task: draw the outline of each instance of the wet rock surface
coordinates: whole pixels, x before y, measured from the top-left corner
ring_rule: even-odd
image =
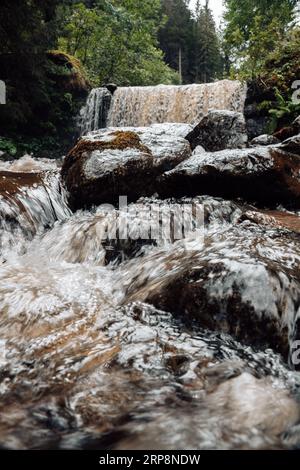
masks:
[[[243,148],[246,146],[248,139],[246,131],[246,126],[243,114],[241,113],[230,111],[221,111],[211,110],[200,122],[186,137],[186,138],[190,143],[193,150],[198,146],[203,146],[206,151],[214,152],[226,149]]]
[[[82,138],[65,159],[62,169],[62,176],[70,195],[71,206],[75,209],[106,203],[117,204],[121,195],[126,195],[130,203],[142,196],[149,196],[156,191],[155,181],[157,176],[168,169],[172,168],[192,154],[188,142],[182,136],[190,126],[184,125],[157,125],[150,128],[115,130],[110,130],[90,134],[87,138]]]
[[[251,140],[250,145],[253,146],[264,146],[275,145],[280,143],[280,140],[275,137],[275,136],[267,134],[263,134]]]
[[[160,309],[172,312],[185,321],[195,321],[202,327],[229,333],[238,339],[260,348],[270,347],[282,353],[287,361],[289,356],[291,343],[299,338],[298,306],[300,298],[299,267],[300,255],[297,236],[287,235],[282,232],[258,227],[246,222],[235,228],[231,226],[214,233],[208,233],[203,244],[192,242],[184,247],[180,244],[173,247],[164,255],[160,252],[143,259],[143,269],[129,289],[131,300],[138,298],[153,305]],[[156,258],[156,267],[154,277],[148,267]]]
[[[297,135],[290,138],[286,140],[282,143],[281,148],[288,152],[290,152],[300,156],[300,134],[297,134]]]
[[[276,210],[273,211],[269,210],[258,210],[254,208],[248,210],[246,209],[242,214],[240,220],[249,220],[253,222],[263,226],[279,228],[286,229],[292,232],[299,233],[300,235],[300,217],[298,214]]]
[[[300,133],[300,117],[299,115],[292,124],[291,126],[282,128],[277,132],[273,135],[281,141],[283,141],[292,137]]]
[[[166,173],[161,177],[160,194],[164,196],[177,195],[176,196],[206,194],[228,198],[242,198],[247,201],[257,202],[262,205],[272,206],[282,203],[292,207],[300,207],[300,179],[299,175],[300,165],[299,156],[295,154],[295,148],[298,144],[295,138],[290,142],[288,141],[280,147],[259,147],[251,149],[243,149],[227,150],[219,152],[195,154],[172,170]]]

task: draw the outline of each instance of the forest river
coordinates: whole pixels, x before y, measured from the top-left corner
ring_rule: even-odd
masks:
[[[275,211],[267,217],[281,216],[281,228],[254,223],[249,215],[255,208],[246,208],[244,203],[211,196],[199,196],[196,201],[203,209],[204,217],[201,236],[174,240],[163,234],[151,244],[133,236],[130,240],[111,242],[103,240],[103,228],[111,214],[101,205],[72,213],[60,175],[61,162],[25,156],[18,161],[0,162],[0,409],[0,446],[8,449],[290,449],[298,446],[300,438],[300,376],[291,362],[291,356],[269,345],[261,347],[249,330],[244,339],[225,328],[206,328],[192,316],[189,322],[186,318],[191,305],[212,311],[217,324],[221,326],[228,308],[225,299],[240,296],[241,305],[251,305],[253,316],[267,310],[274,317],[280,301],[289,329],[287,343],[291,341],[297,320],[296,309],[298,285],[291,272],[299,267],[300,255],[297,228],[291,236],[287,225],[296,223],[298,212]],[[125,100],[120,98],[122,89],[117,92],[110,117],[110,126],[148,125],[149,108],[142,118],[140,108],[135,107],[128,122],[124,121]],[[178,106],[171,114],[162,110],[160,120],[179,120],[186,122]],[[205,307],[188,286],[195,281],[206,298]],[[95,117],[89,115],[84,132],[95,131]],[[193,121],[200,120],[194,109],[199,109],[197,91],[194,96]],[[144,204],[158,203],[155,197],[142,199]],[[230,99],[226,94],[227,103],[220,103],[219,109],[229,108]],[[136,104],[141,98],[140,90],[137,98],[129,101]],[[139,220],[128,220],[132,229]],[[194,91],[182,90],[183,94],[191,96]],[[280,299],[273,303],[273,292]],[[230,273],[224,282],[224,270]],[[241,106],[234,97],[234,106]],[[184,198],[186,205],[192,200]]]

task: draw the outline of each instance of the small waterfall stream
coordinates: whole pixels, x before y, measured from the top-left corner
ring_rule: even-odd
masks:
[[[237,81],[224,80],[218,82],[206,84],[177,86],[160,85],[155,87],[120,87],[115,91],[109,114],[108,121],[109,126],[114,127],[147,126],[151,124],[169,122],[179,123],[198,124],[202,118],[208,113],[209,109],[238,111],[243,112],[246,93],[245,86]]]
[[[81,111],[79,120],[81,135],[106,127],[116,127],[147,126],[151,124],[168,122],[173,123],[180,123],[197,124],[211,109],[243,112],[246,94],[246,86],[238,81],[223,80],[214,83],[177,86],[170,86],[166,85],[139,87],[123,87],[117,88],[113,95],[105,88],[97,88],[92,90],[85,106]]]
[[[228,332],[210,331],[195,322],[184,322],[185,313],[174,315],[182,299],[171,292],[169,300],[175,311],[166,311],[158,306],[164,288],[180,275],[185,279],[189,269],[200,288],[208,261],[214,267],[208,280],[211,298],[217,297],[224,287],[229,297],[237,296],[237,287],[250,306],[267,305],[273,291],[290,290],[285,307],[287,321],[296,321],[292,316],[298,286],[293,276],[300,259],[296,239],[242,220],[242,204],[206,196],[198,197],[205,216],[205,242],[162,239],[154,243],[142,243],[137,237],[117,242],[103,239],[103,233],[116,209],[109,213],[101,206],[72,213],[67,204],[67,196],[60,182],[59,163],[25,157],[17,162],[1,164],[0,172],[0,447],[8,449],[90,449],[288,449],[299,446],[299,402],[300,378],[298,373],[291,369],[280,354],[237,341]],[[185,87],[121,88],[115,92],[109,119],[110,126],[143,125],[164,120],[194,122],[211,107],[242,110],[244,91],[240,83],[223,83]],[[91,93],[84,114],[83,132],[100,127],[107,93],[101,89]],[[250,272],[261,273],[269,261],[273,273],[273,284],[258,285],[259,276],[248,286],[247,281]],[[225,258],[232,271],[225,287],[218,280],[218,267]],[[196,299],[190,291],[190,302],[200,306],[202,298]],[[223,308],[211,314],[222,322]],[[279,261],[283,257],[288,269],[281,273]],[[253,249],[257,253],[258,265],[251,264]],[[133,234],[137,222],[122,214],[129,221]]]
[[[89,95],[85,106],[81,110],[80,115],[78,120],[79,124],[80,134],[83,135],[91,131],[106,127],[107,118],[109,110],[111,103],[112,96],[110,92],[105,88],[96,88],[91,91]]]

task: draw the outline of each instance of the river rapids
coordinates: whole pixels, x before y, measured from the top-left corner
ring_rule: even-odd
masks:
[[[297,447],[299,443],[299,374],[291,369],[280,355],[269,349],[262,350],[238,342],[226,332],[208,331],[194,322],[184,322],[184,316],[155,308],[148,298],[157,291],[193,257],[195,265],[203,262],[195,239],[169,242],[163,238],[155,244],[137,244],[133,247],[103,245],[101,228],[107,216],[101,207],[73,214],[68,207],[65,190],[60,185],[58,163],[48,160],[37,160],[24,156],[18,163],[1,163],[0,291],[0,446],[7,449],[284,449]],[[241,214],[240,204],[204,196],[202,203],[211,215],[205,226],[205,240],[213,240],[210,250],[225,250],[224,241]],[[234,241],[231,260],[237,266],[240,258],[245,256],[244,248]],[[256,244],[260,244],[261,255],[269,255],[264,247],[265,236],[257,227]],[[247,234],[247,221],[234,229]],[[296,255],[284,248],[285,254],[293,262]],[[277,237],[271,242],[281,250]]]

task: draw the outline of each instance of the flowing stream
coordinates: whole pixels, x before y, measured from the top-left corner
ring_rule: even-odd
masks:
[[[110,215],[101,207],[73,214],[68,207],[66,194],[61,185],[57,161],[24,158],[15,163],[2,163],[0,170],[0,249],[0,447],[11,449],[71,448],[80,449],[282,449],[298,447],[300,440],[299,373],[292,370],[280,355],[269,349],[261,349],[237,341],[226,332],[208,331],[195,322],[184,322],[184,316],[155,308],[149,299],[159,293],[172,277],[189,266],[192,260],[194,270],[202,270],[208,254],[216,265],[221,257],[229,259],[243,286],[243,295],[253,297],[253,286],[246,286],[251,263],[246,259],[248,250],[256,248],[261,258],[269,258],[275,267],[281,253],[292,270],[300,258],[288,238],[279,239],[275,229],[267,233],[245,221],[239,224],[243,208],[240,204],[209,197],[199,199],[205,211],[205,242],[196,239],[171,241],[163,237],[152,244],[133,239],[117,244],[102,241],[103,229]],[[110,118],[113,125],[123,124],[123,114],[128,106],[123,89],[118,89],[113,106],[121,109]],[[259,305],[266,293],[262,285],[255,299]],[[237,269],[244,260],[249,267],[245,273]],[[220,285],[212,285],[211,295],[216,296]],[[148,123],[148,107],[142,123]],[[135,118],[129,113],[127,125]]]

